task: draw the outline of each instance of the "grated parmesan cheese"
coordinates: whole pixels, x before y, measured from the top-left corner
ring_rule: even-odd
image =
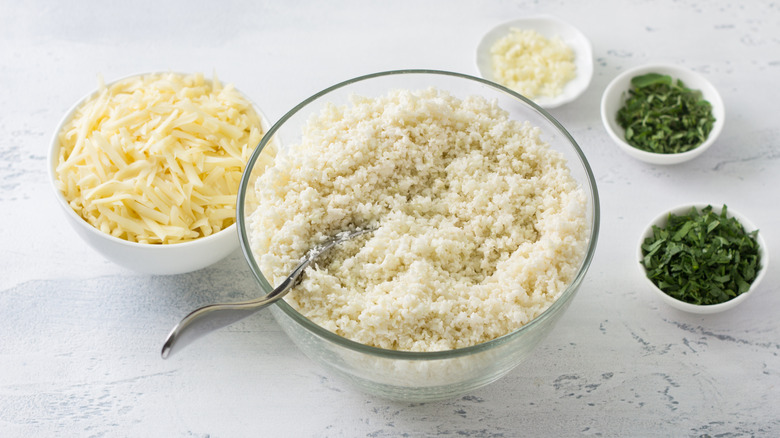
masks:
[[[460,348],[488,341],[523,326],[551,306],[575,276],[587,245],[586,196],[572,176],[563,157],[540,139],[540,129],[513,120],[497,105],[477,96],[461,100],[435,88],[419,91],[397,91],[379,98],[354,97],[350,106],[329,105],[307,123],[300,142],[281,154],[256,183],[257,209],[250,215],[250,242],[261,270],[273,285],[282,281],[309,248],[340,231],[365,225],[377,228],[364,238],[338,245],[317,268],[309,267],[302,283],[284,298],[292,307],[317,324],[337,334],[367,345],[396,350],[433,351]]]
[[[74,211],[97,229],[113,236],[133,242],[159,244],[184,242],[213,234],[234,223],[236,196],[244,165],[263,135],[261,119],[249,101],[230,85],[223,86],[216,77],[209,82],[200,74],[184,75],[171,72],[131,77],[106,86],[101,83],[96,94],[79,107],[58,134],[60,145],[56,184]]]
[[[557,36],[550,39],[546,38],[534,30],[512,28],[508,34],[494,43],[491,50],[494,79],[499,83],[531,99],[540,96],[554,97],[562,94],[565,84],[576,77],[576,66],[574,62],[574,52]]]

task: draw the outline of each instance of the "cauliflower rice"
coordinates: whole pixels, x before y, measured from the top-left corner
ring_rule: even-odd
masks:
[[[585,253],[588,237],[585,193],[572,176],[562,155],[540,140],[540,129],[510,119],[505,111],[481,97],[457,98],[434,88],[419,91],[399,90],[379,98],[353,97],[350,106],[329,105],[309,120],[299,143],[280,153],[256,183],[257,208],[250,217],[251,246],[263,273],[273,285],[281,282],[310,248],[338,232],[357,227],[376,227],[374,232],[334,248],[319,266],[308,268],[304,281],[284,298],[292,307],[320,326],[339,335],[364,344],[393,350],[434,351],[467,347],[502,336],[526,324],[550,306],[574,278]]]

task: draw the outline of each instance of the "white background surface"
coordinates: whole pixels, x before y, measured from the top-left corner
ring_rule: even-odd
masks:
[[[748,216],[762,230],[773,260],[779,260],[780,128],[777,103],[780,96],[780,5],[770,1],[504,1],[162,2],[158,1],[57,3],[0,1],[0,315],[0,436],[311,436],[617,436],[780,436],[780,299],[777,269],[771,269],[756,296],[724,315],[686,315],[661,303],[640,285],[634,254],[642,227],[664,209],[688,202],[724,203]],[[551,111],[578,141],[594,169],[602,202],[602,231],[595,259],[574,303],[534,356],[497,383],[454,400],[420,405],[390,402],[361,394],[313,364],[293,347],[267,311],[210,337],[166,362],[158,354],[167,331],[188,311],[207,302],[252,296],[256,288],[239,251],[212,267],[187,275],[160,277],[139,275],[110,264],[86,246],[66,224],[46,179],[47,144],[60,117],[77,100],[96,86],[98,73],[108,80],[143,71],[158,70],[216,73],[251,96],[273,122],[313,92],[354,76],[387,69],[432,68],[476,74],[474,51],[482,35],[498,23],[533,13],[549,13],[578,27],[593,43],[595,72],[590,88],[575,102]],[[712,149],[692,162],[670,168],[634,162],[609,141],[599,118],[599,97],[609,81],[622,70],[651,61],[678,63],[706,75],[719,89],[727,106],[726,128]]]

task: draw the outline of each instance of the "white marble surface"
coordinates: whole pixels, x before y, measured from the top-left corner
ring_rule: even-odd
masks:
[[[780,127],[777,106],[780,95],[780,5],[769,1],[538,1],[250,2],[79,2],[70,6],[56,2],[0,0],[0,253],[0,436],[213,436],[471,436],[780,436],[780,302],[778,270],[770,269],[757,295],[729,313],[706,316],[687,315],[665,306],[641,288],[633,256],[641,228],[662,209],[692,201],[724,203],[748,216],[760,227],[775,262],[779,254]],[[105,261],[75,236],[55,204],[45,171],[47,144],[59,119],[76,100],[94,88],[98,73],[108,80],[148,70],[214,71],[243,90],[274,120],[301,100],[328,85],[363,73],[402,68],[436,68],[476,74],[474,50],[482,34],[498,23],[532,13],[550,13],[575,25],[592,40],[596,67],[592,85],[577,101],[551,111],[579,142],[595,171],[602,202],[602,234],[590,272],[567,314],[530,360],[493,385],[454,400],[420,405],[390,402],[359,393],[319,368],[293,347],[267,312],[207,338],[194,349],[166,362],[159,358],[160,343],[174,323],[189,310],[216,299],[235,299],[253,294],[253,281],[239,251],[213,267],[186,275],[158,277],[135,274]],[[607,83],[623,69],[653,61],[677,63],[703,73],[719,88],[728,109],[725,131],[710,151],[688,164],[660,168],[631,160],[610,142],[599,119],[599,99]]]

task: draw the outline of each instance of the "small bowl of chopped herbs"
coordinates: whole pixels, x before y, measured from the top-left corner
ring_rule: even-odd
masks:
[[[628,70],[616,77],[605,89],[601,103],[601,117],[606,130],[619,147],[634,158],[648,163],[666,165],[682,163],[698,156],[713,144],[723,128],[725,116],[723,101],[715,87],[703,76],[685,68],[669,65],[647,65]]]
[[[755,290],[764,276],[768,260],[766,245],[758,230],[748,219],[724,205],[718,208],[703,203],[678,207],[662,214],[653,220],[640,240],[638,250],[639,266],[644,277],[654,292],[665,302],[678,309],[693,313],[706,314],[720,312],[734,307],[748,298]]]

